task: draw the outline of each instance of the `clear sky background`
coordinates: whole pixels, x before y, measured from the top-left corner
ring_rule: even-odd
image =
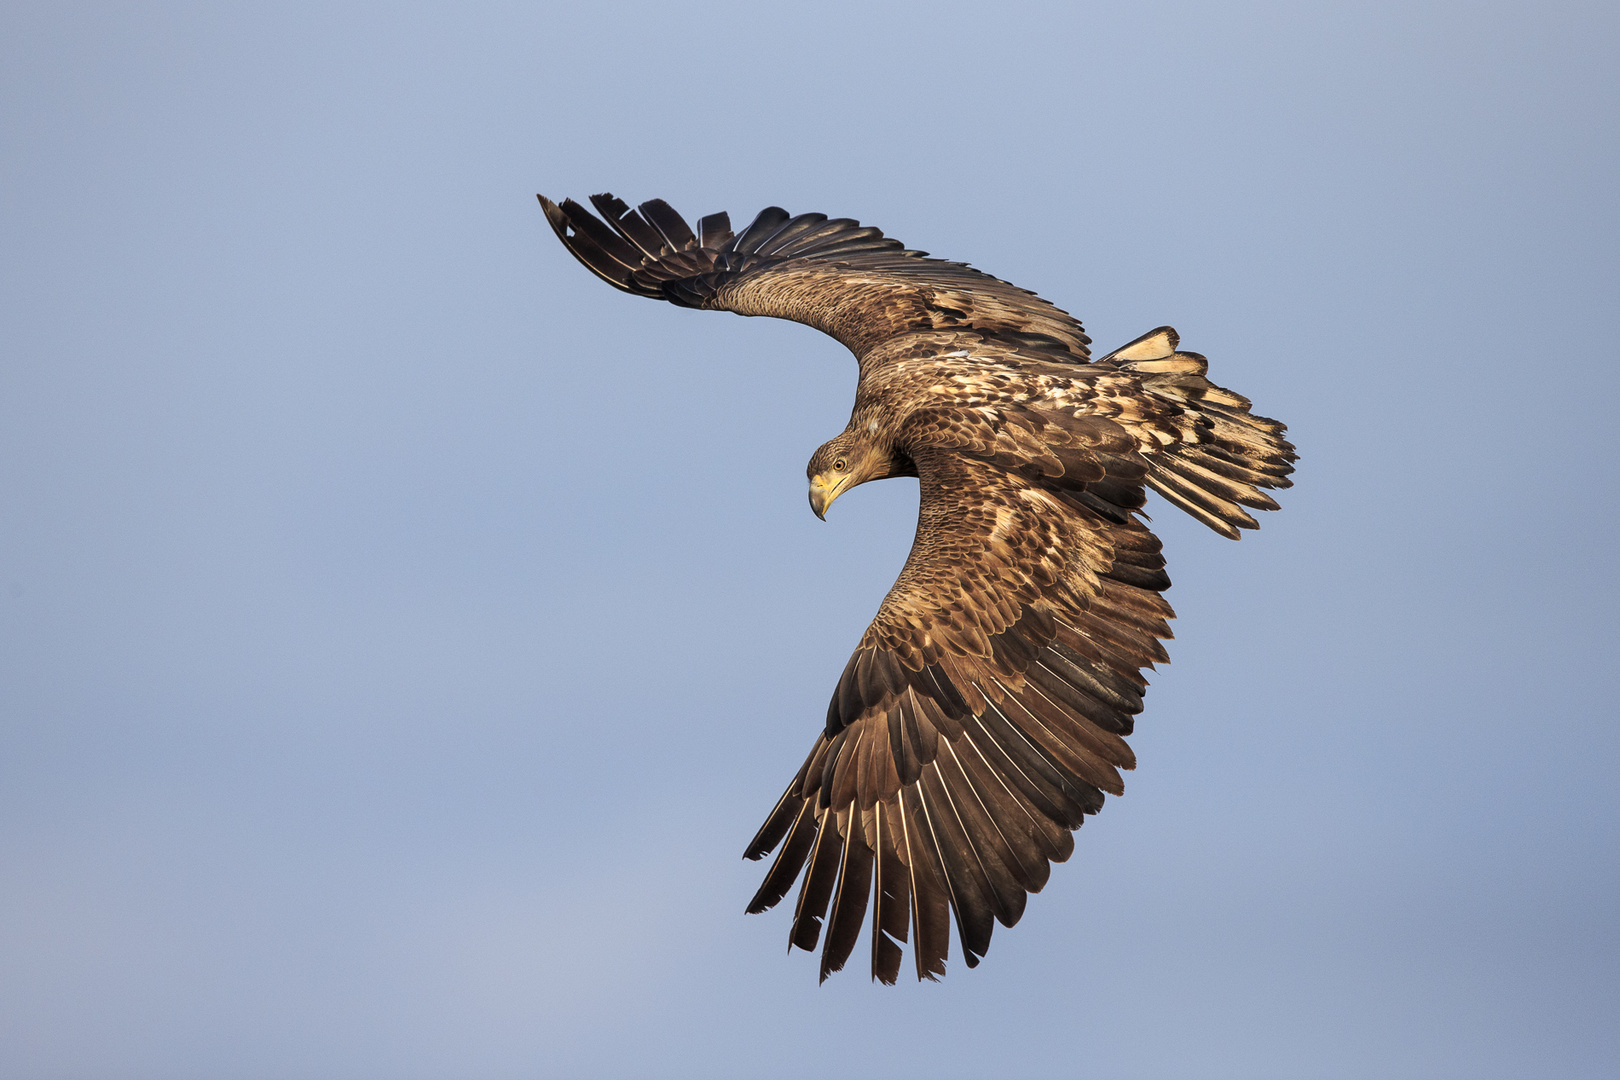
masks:
[[[0,1074],[14,1078],[889,1077],[1612,1077],[1620,1054],[1620,725],[1616,725],[1617,359],[1618,17],[1609,4],[673,4],[4,6],[0,25]],[[842,347],[804,326],[677,309],[614,293],[564,253],[533,200],[606,191],[746,221],[765,204],[852,217],[1040,292],[1082,318],[1102,350],[1169,322],[1225,383],[1289,424],[1303,460],[1281,511],[1235,545],[1156,502],[1181,620],[1133,742],[1141,764],[981,967],[934,985],[873,986],[859,963],[819,988],[813,956],[785,953],[788,914],[743,915],[761,869],[739,855],[815,737],[836,675],[906,555],[917,507],[914,481],[867,485],[818,523],[805,506],[804,461],[846,422],[856,368]]]

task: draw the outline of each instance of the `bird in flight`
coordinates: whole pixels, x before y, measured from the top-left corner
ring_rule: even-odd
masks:
[[[831,335],[857,356],[859,381],[849,426],[815,452],[808,465],[810,507],[821,518],[840,494],[869,481],[906,475],[920,480],[920,518],[910,556],[839,678],[815,745],[744,853],[752,861],[778,851],[747,911],[771,909],[800,881],[789,942],[811,952],[821,943],[820,979],[845,966],[871,907],[871,975],[894,984],[909,940],[919,980],[945,974],[952,919],[968,968],[986,953],[996,921],[1010,928],[1073,848],[1073,830],[1123,788],[1120,771],[1136,764],[1126,740],[1143,703],[1143,670],[1168,659],[1160,640],[1171,638],[1162,547],[1140,514],[1148,487],[1227,538],[1258,525],[1245,508],[1278,509],[1263,489],[1287,488],[1296,456],[1281,423],[1251,413],[1249,400],[1208,381],[1205,357],[1178,349],[1178,333],[1163,326],[1096,360],[1080,321],[1036,295],[959,263],[934,259],[853,220],[766,208],[738,235],[723,212],[689,224],[661,199],[632,208],[608,193],[590,198],[599,218],[574,200],[539,200],[559,239],[587,269],[622,291],[683,306],[797,320]]]

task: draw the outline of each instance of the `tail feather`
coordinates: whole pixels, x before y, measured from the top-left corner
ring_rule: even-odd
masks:
[[[1258,529],[1258,523],[1253,517],[1236,505],[1209,493],[1177,476],[1166,467],[1154,468],[1149,477],[1149,485],[1172,503],[1220,534],[1231,539],[1239,539],[1239,529]]]
[[[1249,482],[1236,480],[1210,469],[1206,468],[1190,455],[1168,455],[1161,464],[1164,469],[1199,487],[1204,491],[1215,494],[1233,503],[1264,510],[1276,510],[1281,507],[1271,497],[1259,491]]]
[[[1141,376],[1144,390],[1180,409],[1188,423],[1182,440],[1148,456],[1148,485],[1192,516],[1223,535],[1236,540],[1240,529],[1258,529],[1258,522],[1242,508],[1277,510],[1279,505],[1259,489],[1286,489],[1297,453],[1283,435],[1287,427],[1278,421],[1250,413],[1250,400],[1207,380],[1208,360],[1199,354],[1177,351],[1180,335],[1165,325],[1147,333],[1100,360]]]

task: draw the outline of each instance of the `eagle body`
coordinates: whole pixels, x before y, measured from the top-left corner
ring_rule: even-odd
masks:
[[[921,485],[918,529],[911,554],[835,685],[822,732],[744,855],[752,860],[777,853],[748,911],[773,908],[799,883],[789,941],[806,951],[821,947],[821,979],[846,964],[870,909],[872,977],[893,984],[909,941],[919,980],[944,975],[953,923],[968,967],[985,955],[995,923],[1010,927],[1073,847],[1073,830],[1123,788],[1120,773],[1136,764],[1125,738],[1142,708],[1145,669],[1165,661],[1171,611],[1161,546],[1140,514],[1149,487],[1226,537],[1258,526],[1246,508],[1277,509],[1263,489],[1287,488],[1296,455],[1279,422],[1251,414],[1248,400],[1209,381],[1204,357],[1179,350],[1176,331],[1162,326],[1097,360],[1078,320],[1036,296],[958,263],[932,259],[849,219],[766,209],[739,235],[722,213],[701,219],[695,229],[658,199],[632,210],[610,194],[592,197],[600,219],[578,203],[540,201],[559,238],[587,268],[622,290],[691,307],[786,318],[817,327],[851,348],[861,368],[850,424],[813,454],[807,470],[811,508],[820,517],[842,492],[871,480],[914,475]]]

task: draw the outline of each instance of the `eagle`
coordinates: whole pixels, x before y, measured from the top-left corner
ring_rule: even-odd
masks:
[[[892,986],[909,941],[919,981],[945,975],[952,921],[969,969],[986,954],[996,922],[1010,928],[1074,847],[1073,831],[1123,789],[1120,772],[1136,765],[1126,740],[1143,705],[1144,670],[1169,660],[1165,561],[1143,511],[1148,488],[1229,539],[1258,526],[1249,509],[1278,509],[1263,489],[1288,488],[1296,455],[1282,423],[1251,413],[1249,400],[1209,381],[1205,356],[1180,350],[1177,331],[1164,325],[1095,360],[1081,322],[1041,297],[965,265],[930,257],[854,220],[766,207],[738,234],[722,212],[690,224],[661,199],[631,207],[609,193],[589,202],[539,200],[558,238],[584,266],[618,290],[687,307],[789,319],[818,328],[850,349],[859,363],[859,380],[849,425],[810,458],[808,499],[817,517],[858,484],[893,477],[916,477],[921,488],[917,533],[907,561],[839,677],[815,744],[745,851],[751,861],[778,852],[747,910],[758,914],[780,903],[798,880],[790,946],[820,953],[820,980],[846,965],[871,908],[871,976]]]

